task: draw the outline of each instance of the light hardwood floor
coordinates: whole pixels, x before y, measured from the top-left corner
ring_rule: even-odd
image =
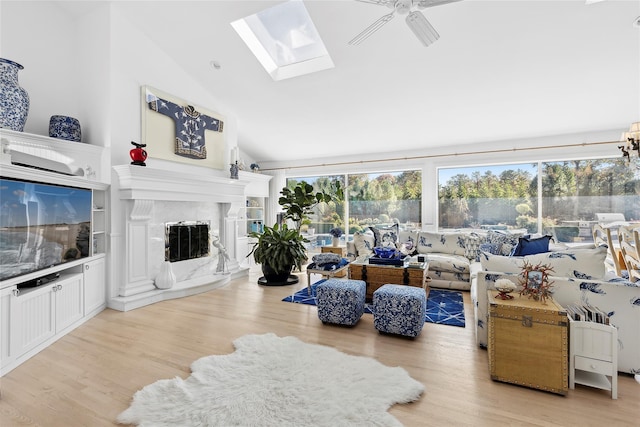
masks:
[[[464,292],[466,328],[426,324],[420,336],[413,340],[378,334],[373,325],[372,316],[366,314],[354,328],[324,325],[318,320],[316,307],[281,302],[281,298],[306,285],[306,277],[300,273],[300,284],[283,287],[263,287],[256,284],[259,273],[256,269],[247,279],[234,280],[226,287],[200,295],[163,302],[124,313],[107,309],[3,377],[1,385],[0,426],[112,426],[117,415],[128,407],[133,394],[142,387],[159,379],[189,376],[189,365],[201,356],[233,353],[232,340],[243,335],[273,332],[280,336],[295,336],[307,342],[328,345],[350,354],[372,357],[389,366],[402,366],[414,378],[425,385],[426,391],[417,403],[394,405],[389,411],[406,426],[487,426],[506,425],[529,426],[611,426],[638,425],[640,418],[640,386],[631,375],[619,375],[619,400],[611,400],[608,392],[580,386],[563,396],[492,381],[489,376],[486,350],[479,349],[475,344],[472,309],[468,292]],[[301,420],[300,425],[313,425],[312,420]]]

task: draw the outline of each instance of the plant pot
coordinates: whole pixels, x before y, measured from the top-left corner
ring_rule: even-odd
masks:
[[[292,265],[289,269],[287,273],[281,273],[274,271],[267,263],[263,263],[261,268],[264,275],[263,277],[259,278],[258,283],[262,285],[276,286],[287,285],[298,283],[298,277],[290,274],[293,267]]]
[[[332,243],[333,247],[338,247],[340,243],[340,238],[338,237],[332,237]]]

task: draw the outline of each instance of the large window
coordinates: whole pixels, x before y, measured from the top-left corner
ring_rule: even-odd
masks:
[[[498,228],[510,226],[537,230],[537,164],[520,164],[444,169],[439,169],[439,228]]]
[[[330,237],[329,230],[335,227],[345,228],[345,206],[344,201],[327,203],[320,203],[314,208],[314,212],[308,220],[304,221],[301,227],[302,232],[307,232],[310,228],[313,232],[310,234],[325,234]],[[314,187],[314,191],[325,191],[329,192],[333,182],[339,181],[344,189],[344,176],[340,175],[336,176],[324,176],[297,178],[287,178],[287,187],[293,189],[298,183],[302,181],[306,182]]]
[[[581,160],[463,168],[439,169],[439,228],[475,227],[492,228],[525,228],[530,232],[539,232],[551,234],[560,242],[582,242],[591,240],[591,227],[597,221],[597,213],[623,213],[626,220],[640,220],[640,182],[636,165],[630,166],[624,158],[611,159]]]
[[[398,224],[404,229],[419,229],[421,225],[421,202],[422,196],[421,171],[405,171],[368,174],[348,175],[349,233],[360,231],[368,226]]]
[[[290,189],[299,182],[304,181],[314,186],[314,190],[328,189],[331,182],[339,179],[345,189],[345,201],[341,203],[319,204],[311,221],[307,222],[305,229],[312,228],[315,234],[322,235],[327,234],[332,227],[341,227],[348,236],[369,226],[399,223],[402,229],[419,229],[421,225],[421,201],[422,197],[421,172],[414,170],[367,174],[287,178],[287,185]]]

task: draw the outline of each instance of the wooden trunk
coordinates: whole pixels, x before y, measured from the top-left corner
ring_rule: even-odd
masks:
[[[489,309],[489,340],[488,345],[490,372],[492,379],[564,395],[568,392],[568,321],[565,309],[551,299],[547,299],[546,304],[517,295],[511,300],[495,299],[496,291],[488,291]]]
[[[375,291],[385,284],[396,284],[412,286],[424,288],[428,296],[427,275],[428,268],[398,267],[363,264],[352,263],[349,268],[350,272],[350,279],[362,280],[366,282],[366,299],[371,300]]]

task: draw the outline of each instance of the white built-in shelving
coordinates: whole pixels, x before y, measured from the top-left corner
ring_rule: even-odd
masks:
[[[0,376],[5,374],[104,309],[106,305],[106,254],[109,228],[109,186],[108,153],[105,148],[88,144],[65,141],[44,136],[0,129],[0,164],[3,177],[88,189],[92,191],[92,223],[91,236],[93,240],[88,257],[72,260],[41,270],[0,281]],[[46,276],[48,280],[36,281]]]

